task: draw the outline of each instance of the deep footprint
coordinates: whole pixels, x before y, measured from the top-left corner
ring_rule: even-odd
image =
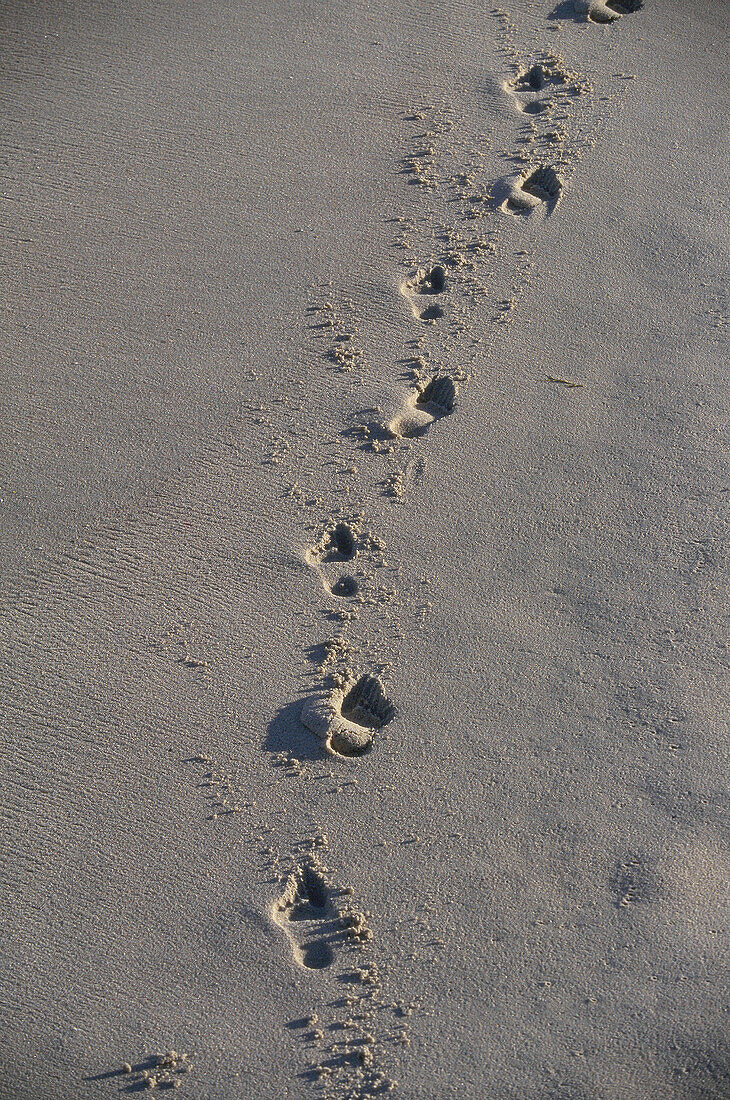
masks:
[[[306,702],[302,710],[301,719],[304,725],[324,741],[328,751],[334,755],[347,756],[357,756],[369,750],[376,732],[396,716],[396,710],[387,697],[379,678],[366,674],[355,681],[350,681],[341,688],[336,688],[316,696]]]
[[[538,198],[542,202],[557,202],[562,192],[562,185],[559,177],[554,169],[550,167],[540,167],[528,176],[522,184],[522,190]]]
[[[575,0],[575,9],[577,13],[584,15],[588,21],[601,24],[612,23],[624,16],[638,11],[643,8],[643,0]]]
[[[433,422],[453,412],[456,405],[458,390],[457,382],[449,375],[444,373],[435,375],[409,399],[405,410],[394,417],[387,426],[390,434],[395,437],[413,438],[424,433]]]
[[[542,64],[536,64],[523,73],[513,82],[513,86],[536,91],[542,90],[549,79],[553,79]]]
[[[419,269],[415,282],[412,284],[416,293],[427,294],[440,294],[444,292],[446,288],[446,280],[447,276],[445,268],[440,265],[436,265],[430,269]]]
[[[606,6],[621,15],[635,13],[643,8],[643,0],[606,0]]]
[[[295,961],[305,969],[320,970],[330,966],[334,958],[332,942],[338,936],[339,922],[338,914],[332,903],[330,892],[319,869],[312,864],[305,864],[290,875],[283,893],[272,909],[272,917],[276,924],[283,929],[290,941]]]
[[[332,528],[327,530],[318,544],[309,551],[308,557],[311,562],[341,562],[354,560],[357,552],[357,534],[353,527],[344,522],[339,522]]]
[[[550,166],[543,165],[537,168],[526,177],[521,178],[511,189],[510,194],[501,207],[503,212],[513,214],[528,214],[541,205],[544,205],[550,213],[560,200],[563,188],[562,181],[555,169]]]

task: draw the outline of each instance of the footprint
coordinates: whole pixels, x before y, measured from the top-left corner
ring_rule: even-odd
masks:
[[[407,401],[405,410],[394,416],[386,426],[390,435],[396,437],[415,437],[423,434],[434,421],[453,412],[456,404],[458,389],[456,381],[448,374],[437,374],[421,387]]]
[[[340,599],[353,599],[360,591],[361,583],[353,573],[331,568],[354,562],[360,548],[370,545],[372,541],[357,523],[339,521],[332,524],[324,530],[319,542],[303,553],[304,560],[318,576],[325,591],[330,595]]]
[[[378,730],[396,717],[396,710],[386,696],[380,680],[376,677],[366,674],[355,680],[349,680],[344,685],[313,697],[304,704],[301,714],[303,724],[325,742],[328,751],[333,755],[354,756],[368,751]]]
[[[654,900],[657,894],[654,869],[647,861],[637,856],[633,856],[628,859],[617,861],[608,884],[615,898],[616,907],[622,910],[626,910],[637,904],[646,903]]]
[[[321,562],[337,562],[352,561],[357,553],[357,530],[346,522],[338,522],[332,527],[326,529],[318,544],[309,550],[305,556],[310,564],[316,565]]]
[[[442,296],[445,294],[447,285],[447,270],[441,265],[437,264],[433,266],[418,268],[408,279],[401,283],[400,289],[402,294],[408,299],[414,316],[424,321],[433,321],[445,314]],[[422,297],[427,295],[441,298],[428,304],[423,303]]]
[[[577,13],[584,15],[588,21],[599,23],[610,23],[618,20],[621,16],[639,11],[643,8],[643,0],[574,0],[575,9]]]
[[[542,90],[548,82],[564,82],[564,76],[558,72],[558,71],[538,63],[521,72],[514,82],[512,82],[512,86],[523,90],[529,89],[535,91]]]
[[[504,85],[505,90],[513,99],[518,110],[530,114],[542,113],[550,109],[552,102],[549,96],[541,98],[539,94],[552,85],[565,85],[568,76],[556,65],[544,63],[536,63],[529,68],[520,70],[517,77]]]
[[[348,598],[355,596],[359,590],[359,586],[358,582],[354,576],[347,574],[343,574],[330,588],[331,593],[337,597]]]
[[[339,914],[332,903],[331,895],[320,870],[314,863],[303,865],[289,876],[283,893],[272,908],[271,915],[273,920],[286,934],[290,941],[295,961],[305,969],[320,970],[330,966],[334,958],[332,942],[341,937]]]
[[[561,199],[563,186],[562,180],[554,168],[544,165],[534,169],[528,176],[520,176],[509,185],[509,193],[500,206],[501,212],[513,215],[528,214],[543,204],[550,214]]]

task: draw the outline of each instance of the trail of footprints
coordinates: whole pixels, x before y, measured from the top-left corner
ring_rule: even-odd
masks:
[[[414,445],[438,423],[458,410],[459,384],[469,375],[422,352],[424,340],[447,342],[446,329],[457,315],[456,287],[462,299],[488,293],[488,286],[479,280],[478,267],[494,257],[499,236],[464,232],[430,217],[422,219],[431,236],[430,247],[423,238],[418,247],[429,260],[413,258],[397,287],[421,333],[413,342],[419,351],[411,359],[418,365],[411,390],[394,390],[391,408],[379,409],[375,425],[361,424],[363,442],[376,454],[388,454]],[[478,184],[478,167],[469,166],[446,181],[466,225],[494,215],[515,219],[539,212],[550,217],[562,200],[569,157],[565,124],[572,100],[592,90],[586,82],[550,53],[524,62],[510,46],[514,75],[503,88],[529,129],[523,131],[522,148],[515,156],[523,168],[486,188]],[[355,665],[347,638],[342,634],[330,643],[322,667],[324,685],[301,704],[300,721],[330,757],[343,764],[371,753],[382,731],[397,718],[397,709],[377,669]],[[271,919],[289,944],[293,961],[303,972],[322,975],[332,968],[344,943],[364,943],[373,935],[362,919],[343,913],[321,865],[312,859],[297,864],[286,876],[281,894],[272,905]],[[367,558],[370,537],[359,522],[340,515],[324,525],[303,557],[340,610],[343,622],[357,615],[369,577]],[[404,160],[404,172],[428,197],[440,192],[444,158],[438,142],[452,129],[446,112],[432,105],[403,115],[407,122],[427,124],[412,154]],[[333,298],[311,308],[316,328],[333,341],[328,357],[343,371],[363,370],[365,359],[348,311],[340,309]],[[593,23],[609,23],[643,7],[641,0],[575,0],[575,14]],[[372,1069],[372,1049],[361,1044],[352,1065],[359,1075],[351,1095],[370,1096],[382,1088],[382,1081]],[[399,246],[410,250],[419,231],[417,219],[400,218]],[[516,298],[501,303],[501,314],[510,314]],[[321,1065],[318,1071],[326,1078],[331,1069]],[[443,247],[434,247],[437,228]],[[497,8],[494,13],[506,22],[506,14]]]
[[[395,708],[386,696],[384,687],[377,676],[367,673],[356,675],[349,669],[330,674],[331,683],[304,703],[301,713],[302,724],[320,740],[330,756],[351,757],[361,755],[370,749],[376,732],[395,717]],[[355,562],[362,549],[370,547],[370,536],[355,522],[338,521],[324,530],[319,540],[305,555],[305,559],[319,575],[324,588],[338,599],[351,600],[359,595],[360,582],[353,572]],[[339,571],[346,562],[350,571]]]
[[[503,85],[522,124],[522,149],[513,152],[522,169],[505,180],[485,186],[477,157],[449,176],[441,144],[452,128],[448,109],[431,105],[403,116],[407,124],[426,124],[403,170],[427,200],[447,192],[461,220],[458,226],[444,213],[399,219],[399,246],[410,253],[397,288],[413,321],[412,387],[394,391],[392,407],[377,410],[375,430],[363,428],[363,441],[375,456],[424,451],[423,438],[449,427],[440,423],[458,412],[466,369],[453,366],[452,342],[460,340],[459,302],[488,296],[489,287],[482,274],[498,253],[501,225],[514,246],[520,230],[519,218],[539,211],[550,216],[560,204],[566,184],[566,113],[571,101],[591,88],[551,54],[526,59],[513,53],[513,77]],[[406,1042],[405,1030],[387,1032],[387,1015],[397,1007],[384,996],[382,977],[368,952],[373,936],[368,915],[346,901],[353,889],[332,887],[330,873],[314,852],[296,854],[287,865],[267,915],[299,972],[318,995],[325,1022],[315,1013],[301,1021],[290,1021],[319,1060],[310,1063],[308,1078],[333,1098],[374,1096],[389,1092],[394,1085],[376,1067],[385,1042]],[[379,667],[368,657],[356,658],[343,632],[328,643],[322,663],[323,687],[303,701],[299,718],[325,758],[343,771],[373,757],[379,739],[398,718],[397,706]],[[346,623],[368,602],[373,570],[382,548],[359,518],[343,512],[322,523],[303,557]],[[327,355],[331,370],[358,378],[368,369],[352,300],[333,295],[311,310],[312,326],[331,343]],[[617,863],[609,884],[622,919],[651,899],[656,888],[653,868],[639,856]],[[137,1064],[125,1063],[120,1072],[131,1075],[132,1089],[179,1086],[192,1066],[188,1055],[170,1051]],[[234,820],[257,805],[237,797],[229,774],[212,767],[203,785],[209,790],[212,821]],[[609,24],[644,7],[641,0],[574,0],[574,12],[589,23]],[[165,639],[184,650],[179,661],[189,668],[206,667],[185,632]],[[500,303],[501,324],[510,319],[526,264],[517,263],[512,295]],[[287,460],[292,440],[275,436],[266,461],[276,465]],[[274,424],[262,414],[258,423],[274,432]],[[289,777],[302,776],[302,767],[288,767]],[[341,970],[353,961],[352,951],[360,952],[359,964]],[[277,837],[277,823],[260,829]],[[339,999],[330,996],[337,987],[348,990]],[[330,1008],[343,1009],[334,1020]]]

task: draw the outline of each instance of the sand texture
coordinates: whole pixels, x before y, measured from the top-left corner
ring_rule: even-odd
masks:
[[[727,342],[730,8],[719,0],[509,0],[510,10],[455,0],[279,2],[243,0],[7,0],[0,17],[3,182],[0,701],[3,771],[0,1100],[100,1100],[154,1089],[194,1100],[444,1100],[726,1100],[730,1097],[728,763],[730,701],[727,526],[730,497]]]

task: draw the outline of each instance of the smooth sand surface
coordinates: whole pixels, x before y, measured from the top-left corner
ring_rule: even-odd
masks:
[[[2,11],[3,215],[2,695],[4,782],[0,1096],[9,1100],[87,1100],[156,1088],[208,1100],[397,1096],[407,1100],[700,1100],[729,1097],[727,511],[728,8],[717,0],[646,0],[640,7],[511,0],[509,11],[455,0],[293,4],[131,0],[124,3],[9,2]]]

